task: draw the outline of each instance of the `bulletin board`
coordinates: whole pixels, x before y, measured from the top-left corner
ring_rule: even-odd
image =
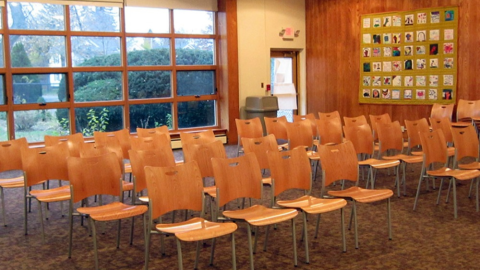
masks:
[[[413,104],[454,103],[456,98],[457,79],[458,31],[458,7],[441,7],[399,12],[369,14],[361,15],[359,103],[385,104]]]

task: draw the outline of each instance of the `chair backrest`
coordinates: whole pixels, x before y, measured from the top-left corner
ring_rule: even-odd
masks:
[[[176,165],[173,153],[170,148],[162,148],[164,149],[138,150],[131,149],[129,152],[130,161],[132,168],[132,172],[134,176],[134,180],[135,182],[134,187],[136,193],[145,189],[146,187],[145,172],[144,168],[147,166],[160,167],[172,167]]]
[[[171,142],[167,135],[163,134],[154,134],[153,136],[149,137],[130,137],[131,145],[131,149],[134,150],[147,150],[162,149],[167,148],[171,150]]]
[[[44,140],[45,146],[52,146],[63,142],[67,143],[69,148],[70,154],[70,156],[79,156],[79,145],[84,143],[83,133],[76,133],[70,135],[58,136],[44,135]]]
[[[255,154],[251,153],[246,153],[245,155],[235,158],[212,158],[211,162],[213,167],[214,175],[216,186],[219,191],[217,198],[217,207],[219,208],[231,201],[240,198],[249,198],[260,199],[262,195],[262,177],[258,163]]]
[[[313,147],[313,135],[311,127],[310,120],[306,120],[302,121],[298,121],[291,123],[286,123],[288,139],[289,149],[295,148],[299,146],[306,147],[310,149]]]
[[[422,119],[412,120],[405,120],[405,126],[407,130],[408,140],[408,154],[410,154],[412,148],[421,145],[421,141],[420,139],[419,132],[428,132],[430,129],[426,118],[420,118]]]
[[[241,144],[241,138],[255,138],[262,137],[263,135],[263,127],[261,121],[259,117],[254,117],[256,118],[248,119],[235,119],[236,126],[238,135],[238,139],[240,146]]]
[[[313,136],[316,138],[318,137],[318,133],[316,125],[316,118],[314,114],[313,113],[309,113],[305,115],[293,115],[293,122],[297,122],[307,120],[311,121],[310,122],[311,127]]]
[[[443,133],[441,129],[438,129],[431,132],[421,132],[420,136],[422,143],[422,148],[424,160],[423,164],[424,168],[435,169],[429,166],[432,164],[441,163],[445,168],[448,162],[447,145]]]
[[[273,196],[277,196],[283,192],[290,189],[302,189],[310,192],[312,187],[312,179],[310,162],[305,149],[301,147],[298,147],[288,151],[268,151],[268,161],[270,164],[270,171],[274,190],[273,191]]]
[[[364,123],[366,124],[358,125],[344,126],[345,138],[349,141],[351,141],[357,154],[364,154],[373,155],[374,151],[374,145],[373,136],[369,123]]]
[[[256,138],[242,138],[242,143],[244,147],[244,153],[253,153],[256,155],[259,165],[261,169],[268,169],[270,168],[267,155],[267,152],[272,151],[278,152],[278,145],[275,136],[271,134],[264,137]]]
[[[282,139],[287,140],[288,138],[285,124],[288,122],[286,116],[282,116],[276,118],[264,117],[264,120],[266,129],[266,133],[275,135],[276,140],[277,139]]]
[[[370,120],[370,124],[373,131],[374,141],[378,140],[378,136],[377,125],[379,123],[390,123],[392,122],[389,114],[387,113],[380,115],[369,115]]]
[[[430,124],[432,128],[432,130],[438,130],[438,129],[442,130],[444,138],[449,145],[453,145],[453,138],[451,130],[451,124],[450,120],[446,117],[442,118],[430,118]]]
[[[128,159],[128,152],[131,148],[130,141],[130,134],[128,129],[124,129],[120,130],[111,132],[102,132],[94,131],[94,139],[96,144],[98,145],[105,144],[110,145],[114,141],[121,147],[122,153],[123,158]],[[118,139],[113,141],[110,139],[114,138]]]
[[[222,142],[218,140],[210,143],[202,144],[188,144],[182,145],[183,149],[184,157],[185,162],[196,161],[201,173],[202,177],[211,177],[214,175],[212,167],[211,158],[225,158],[227,157],[225,149]]]
[[[325,187],[338,180],[347,180],[357,182],[358,180],[358,159],[353,145],[351,141],[346,141],[340,144],[324,145],[319,146],[318,153],[320,157],[322,170],[322,194],[323,194]]]
[[[452,135],[455,147],[455,161],[458,162],[467,157],[474,157],[478,162],[479,156],[479,139],[475,127],[470,125],[466,127],[452,127],[451,130]]]
[[[318,132],[319,143],[322,144],[337,143],[341,143],[343,140],[343,135],[341,119],[340,117],[323,117],[316,120],[316,124]]]
[[[353,117],[343,117],[345,125],[345,126],[349,126],[358,125],[368,124],[366,117],[363,115],[359,115],[361,116]]]
[[[388,150],[396,150],[398,154],[403,152],[403,134],[400,125],[398,121],[387,123],[377,123],[377,127],[379,144],[379,157]]]
[[[206,131],[194,132],[184,132],[180,133],[180,137],[182,145],[187,144],[199,144],[208,143],[212,142],[216,140],[215,134],[214,134],[213,130],[204,130]]]
[[[471,121],[471,118],[480,116],[480,100],[469,100],[459,99],[457,103],[456,114],[456,120],[457,122],[462,121]]]
[[[104,145],[97,145],[93,143],[86,143],[81,146],[79,153],[80,151],[80,157],[84,158],[89,157],[95,157],[105,155],[109,153],[113,153],[117,156],[117,161],[121,169],[122,175],[123,175],[125,170],[122,152],[118,147],[111,147]]]
[[[149,209],[151,214],[151,218],[154,219],[174,210],[179,210],[186,209],[203,212],[203,188],[202,179],[196,162],[192,161],[178,166],[160,167],[155,167],[149,166],[145,167],[145,173],[149,197]]]
[[[452,122],[452,117],[455,104],[446,104],[434,103],[431,110],[430,117],[431,118],[441,118],[448,117]]]
[[[109,195],[122,197],[121,173],[122,173],[121,169],[118,163],[118,157],[113,153],[109,152],[104,155],[89,157],[69,157],[67,161],[68,167],[68,172],[70,183],[73,187],[71,196],[73,202],[75,203],[81,200],[94,195]]]
[[[25,179],[26,187],[29,187],[41,183],[46,180],[51,180],[55,179],[62,180],[69,180],[69,177],[67,167],[67,159],[69,156],[68,144],[61,143],[56,145],[36,148],[24,148],[21,150],[22,162]]]
[[[318,112],[319,119],[324,118],[322,117],[333,118],[340,118],[340,122],[341,120],[341,119],[340,115],[338,111],[332,111],[334,112],[329,112],[325,113],[321,112]]]
[[[151,137],[155,134],[165,134],[170,141],[171,139],[170,134],[168,126],[164,125],[163,126],[152,128],[136,128],[137,136],[140,137]]]
[[[28,143],[25,137],[23,137],[18,139],[0,142],[0,172],[8,171],[13,170],[21,170],[23,169],[22,165],[22,161],[21,150],[28,148]]]

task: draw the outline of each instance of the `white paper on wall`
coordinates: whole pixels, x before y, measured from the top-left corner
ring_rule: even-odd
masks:
[[[275,83],[274,86],[273,91],[274,89],[273,96],[277,96],[278,102],[279,110],[297,110],[297,96],[296,92],[295,87],[292,83]]]

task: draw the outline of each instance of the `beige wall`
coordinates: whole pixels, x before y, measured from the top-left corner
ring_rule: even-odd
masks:
[[[306,42],[305,35],[305,0],[237,0],[238,37],[239,79],[239,102],[240,107],[244,106],[246,97],[249,96],[260,96],[265,95],[266,85],[270,83],[270,49],[290,49],[299,50],[299,74],[298,91],[300,95],[299,110],[301,114],[305,112],[306,96],[306,67],[305,46]],[[290,40],[284,40],[279,36],[279,32],[286,27],[292,27],[296,30],[300,30],[300,36]],[[261,86],[263,82],[264,87]]]

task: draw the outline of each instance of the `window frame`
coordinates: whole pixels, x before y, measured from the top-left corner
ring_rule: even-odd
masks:
[[[15,139],[15,126],[14,111],[53,109],[69,109],[70,134],[76,133],[75,114],[75,108],[123,106],[123,128],[130,128],[130,105],[161,103],[171,103],[173,121],[171,132],[175,133],[184,130],[193,130],[216,129],[220,127],[220,97],[218,89],[220,76],[218,59],[219,55],[218,12],[206,10],[208,12],[213,12],[213,34],[174,34],[174,10],[169,8],[170,33],[126,33],[125,8],[120,8],[119,16],[120,32],[90,32],[70,31],[70,10],[69,5],[63,5],[65,14],[65,30],[11,30],[8,26],[8,1],[6,1],[5,6],[1,7],[2,27],[0,33],[3,37],[5,63],[4,67],[0,67],[0,74],[4,75],[5,104],[0,105],[0,112],[6,112],[8,126],[7,130],[9,139]],[[10,39],[12,35],[61,36],[65,38],[65,49],[66,67],[17,67],[11,68]],[[65,74],[67,93],[67,101],[41,104],[32,103],[28,104],[13,104],[13,76],[17,74],[50,74],[59,73]],[[73,66],[72,59],[72,39],[76,36],[109,37],[120,37],[121,66],[101,66],[95,67]],[[74,84],[73,75],[78,72],[121,72],[122,90],[123,100],[74,102]],[[127,39],[130,37],[165,38],[170,39],[170,65],[160,66],[129,66],[127,62]],[[171,71],[171,97],[138,99],[129,99],[128,76],[130,71]],[[175,57],[176,53],[175,42],[177,38],[211,39],[213,43],[213,65],[177,65]],[[178,104],[182,102],[215,100],[215,126],[184,128],[180,129],[178,119]],[[214,71],[214,93],[210,95],[193,96],[177,96],[177,71]]]

